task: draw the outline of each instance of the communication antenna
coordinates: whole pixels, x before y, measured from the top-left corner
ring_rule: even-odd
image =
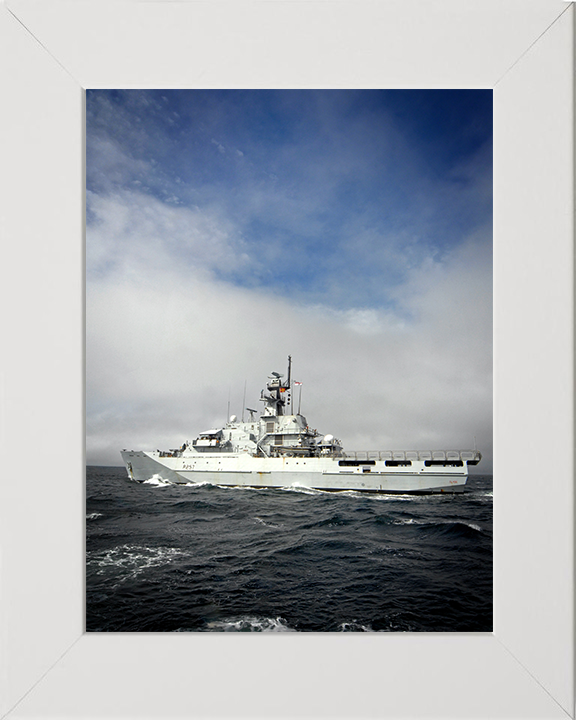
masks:
[[[246,385],[247,381],[245,380],[244,388],[244,392],[242,406],[242,421],[244,424],[244,411],[246,392]]]

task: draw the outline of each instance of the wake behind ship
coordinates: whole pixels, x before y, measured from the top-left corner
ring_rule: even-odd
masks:
[[[288,397],[292,397],[291,360],[289,356],[287,378],[274,371],[270,376],[260,398],[265,406],[257,419],[257,410],[246,408],[251,418],[246,422],[232,415],[224,426],[200,433],[193,442],[185,442],[179,449],[148,451],[123,450],[121,454],[130,479],[143,482],[154,478],[176,484],[207,483],[224,486],[240,486],[260,488],[305,487],[328,491],[349,490],[388,493],[415,493],[462,492],[467,481],[469,465],[477,465],[482,455],[477,450],[397,451],[344,451],[339,440],[329,434],[324,435],[311,428],[303,414],[287,414]]]

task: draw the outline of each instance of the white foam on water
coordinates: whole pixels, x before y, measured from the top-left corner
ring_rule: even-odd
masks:
[[[360,624],[355,620],[349,622],[345,622],[341,623],[338,627],[338,632],[373,632],[372,626],[368,625],[364,625]]]
[[[214,487],[227,487],[225,486],[219,486],[207,481],[192,482],[194,481],[182,483],[177,483],[170,481],[164,479],[158,475],[154,475],[153,477],[143,482],[143,484],[147,484],[159,487],[165,487],[169,486],[174,487],[191,487],[198,488],[211,486]]]
[[[372,492],[349,490],[341,491],[331,492],[330,494],[336,497],[350,497],[362,500],[368,502],[383,502],[388,503],[416,499],[412,497],[403,497],[390,494],[386,494],[381,492]]]
[[[335,498],[342,497],[362,498],[367,497],[371,495],[371,493],[364,493],[359,491],[353,490],[338,490],[336,491],[326,492],[326,494],[335,497]]]
[[[429,519],[425,519],[419,520],[411,518],[409,519],[397,519],[392,521],[392,524],[397,525],[409,525],[413,524],[420,525],[451,525],[456,524],[465,525],[477,531],[482,532],[482,529],[479,525],[458,520],[443,520],[437,519],[433,520]]]
[[[268,522],[257,516],[253,518],[258,522],[267,527],[275,528],[279,528],[284,526]]]
[[[216,485],[219,489],[233,491],[260,491],[267,488],[261,488],[253,486],[231,485]]]
[[[482,528],[476,524],[472,523],[462,523],[473,529],[481,532],[482,530]]]
[[[145,481],[143,481],[143,484],[148,484],[154,486],[160,487],[164,487],[174,485],[170,481],[166,480],[156,474],[152,476],[152,477]]]
[[[331,495],[332,493],[325,491],[317,489],[298,483],[294,483],[289,486],[283,487],[281,489],[288,492],[295,492],[303,494],[316,495]]]
[[[92,513],[91,513],[86,516],[86,520],[94,520],[100,517],[103,517],[103,514],[98,512],[94,512]]]
[[[118,547],[98,552],[87,553],[87,560],[90,568],[98,567],[97,574],[105,574],[110,567],[121,571],[119,582],[135,578],[149,568],[170,564],[175,558],[182,555],[182,551],[176,548],[166,547],[151,548],[134,545],[123,545]]]
[[[241,617],[209,622],[206,626],[206,631],[235,632],[297,632],[289,627],[281,617],[273,618],[262,618],[251,616]]]
[[[473,529],[477,531],[482,532],[482,528],[478,525],[474,523],[468,522],[461,520],[445,520],[443,521],[436,521],[437,524],[447,524],[464,525]]]

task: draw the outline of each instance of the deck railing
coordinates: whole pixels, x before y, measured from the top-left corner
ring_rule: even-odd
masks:
[[[481,458],[481,453],[475,450],[449,451],[444,450],[428,451],[350,451],[346,450],[343,455],[347,458],[360,461],[365,460],[371,460],[414,461],[418,460],[453,461],[457,460],[468,461],[479,461]]]

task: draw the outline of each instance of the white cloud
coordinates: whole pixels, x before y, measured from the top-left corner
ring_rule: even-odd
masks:
[[[233,226],[215,212],[180,206],[158,200],[135,189],[108,196],[87,192],[87,207],[92,220],[87,229],[87,276],[113,273],[115,277],[141,275],[150,272],[158,274],[162,271],[188,277],[215,271],[225,273],[231,270],[237,271],[248,263],[248,257],[241,238]]]
[[[151,168],[150,163],[128,156],[114,140],[108,137],[90,136],[87,142],[87,164],[92,182],[102,189],[109,189],[114,186],[127,184],[140,185],[145,184],[150,175]]]
[[[262,290],[248,290],[217,279],[214,272],[230,262],[245,262],[231,228],[219,219],[190,209],[169,207],[133,192],[117,198],[90,198],[100,222],[89,229],[88,249],[91,278],[87,286],[87,463],[119,464],[119,449],[175,447],[198,432],[225,420],[229,393],[232,412],[242,415],[242,391],[247,380],[246,404],[252,408],[271,369],[283,372],[288,353],[293,356],[295,376],[303,383],[302,410],[314,427],[338,436],[349,449],[380,449],[410,447],[472,447],[474,435],[481,449],[491,454],[491,273],[489,245],[474,238],[440,262],[432,260],[412,270],[406,283],[395,291],[399,314],[383,309],[358,307],[342,311],[294,302]]]

